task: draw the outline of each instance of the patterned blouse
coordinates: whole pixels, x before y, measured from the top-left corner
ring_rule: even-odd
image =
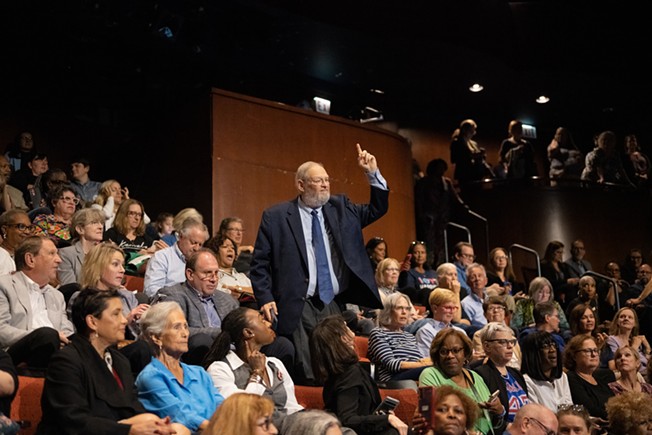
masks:
[[[33,223],[36,227],[34,235],[41,236],[48,236],[55,244],[58,247],[68,246],[71,240],[70,225],[64,222],[56,220],[54,214],[43,214],[35,216]]]

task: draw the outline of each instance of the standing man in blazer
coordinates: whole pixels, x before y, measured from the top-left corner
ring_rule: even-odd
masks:
[[[385,180],[380,174],[375,157],[357,144],[358,164],[364,171],[371,186],[370,204],[354,204],[344,195],[331,196],[329,175],[321,164],[309,161],[299,166],[295,178],[295,185],[299,194],[294,200],[276,205],[264,211],[256,240],[250,274],[254,293],[266,319],[272,322],[278,334],[290,338],[295,346],[295,383],[312,384],[314,379],[310,363],[309,338],[313,328],[321,319],[331,314],[339,314],[344,303],[350,303],[372,308],[382,307],[372,268],[365,250],[362,229],[387,213],[389,191]]]

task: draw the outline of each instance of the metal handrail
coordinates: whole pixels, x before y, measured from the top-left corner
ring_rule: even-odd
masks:
[[[611,277],[592,271],[587,271],[582,274],[582,276],[588,276],[597,277],[609,281],[614,288],[614,290],[616,301],[616,311],[620,310],[620,304],[618,290],[618,284],[617,280]]]
[[[488,219],[475,212],[471,210],[468,210],[468,213],[477,218],[481,220],[485,223],[485,234],[486,246],[486,250],[487,260],[489,257],[489,228]]]
[[[509,248],[509,258],[510,264],[514,265],[513,264],[512,257],[512,250],[515,249],[519,249],[533,254],[536,256],[537,272],[539,277],[541,276],[541,272],[540,257],[537,251],[531,248],[518,244],[512,244]]]
[[[471,243],[471,235],[470,230],[466,227],[456,223],[452,222],[448,222],[447,227],[449,226],[464,230],[467,234],[467,237],[468,243]],[[448,242],[447,230],[445,227],[444,232],[444,243],[445,255],[446,261],[449,261]]]

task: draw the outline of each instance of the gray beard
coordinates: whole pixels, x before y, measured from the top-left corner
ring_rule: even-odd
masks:
[[[321,207],[327,203],[330,198],[330,193],[321,195],[319,194],[312,194],[304,193],[301,198],[304,203],[310,208],[317,208]]]

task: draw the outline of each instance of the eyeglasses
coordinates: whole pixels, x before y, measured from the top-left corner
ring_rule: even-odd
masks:
[[[494,342],[500,345],[501,346],[505,347],[508,345],[513,346],[516,344],[517,340],[515,339],[493,339],[489,340],[485,340],[488,342]]]
[[[225,231],[229,232],[244,233],[245,231],[245,229],[233,228],[227,228],[227,230]]]
[[[413,246],[418,245],[425,245],[425,242],[423,241],[415,241],[411,242],[412,247]]]
[[[473,254],[469,254],[461,253],[460,256],[467,259],[474,260],[476,259],[476,256]]]
[[[598,355],[599,353],[599,349],[595,348],[591,348],[587,349],[580,349],[575,352],[581,352],[588,356],[589,355]]]
[[[557,435],[557,431],[551,429],[535,418],[531,417],[528,416],[527,419],[534,422],[543,430],[546,435]]]
[[[459,308],[456,306],[441,305],[440,308],[446,311],[455,311]]]
[[[385,271],[394,272],[399,272],[400,270],[399,268],[391,267],[390,268],[386,268]]]
[[[273,422],[271,416],[268,416],[263,419],[265,420],[260,423],[257,423],[257,426],[262,428],[263,430],[267,431],[269,430],[269,426],[274,423]]]
[[[464,348],[458,347],[460,348],[450,348],[452,349],[444,348],[440,348],[438,352],[441,357],[445,357],[449,355],[448,354],[452,352],[455,356],[456,355],[464,351]]]
[[[326,184],[330,184],[330,180],[328,177],[325,177],[321,178],[311,178],[305,179],[305,181],[311,184],[317,185]]]
[[[133,217],[142,217],[143,215],[143,213],[134,211],[128,211],[128,216]]]
[[[541,349],[545,351],[556,350],[557,348],[557,347],[556,343],[552,342],[553,343],[545,343],[541,345]]]
[[[63,197],[59,197],[59,200],[67,202],[71,202],[75,204],[75,205],[79,204],[79,200],[77,197],[73,197],[61,196]]]
[[[505,307],[501,306],[491,306],[487,308],[488,313],[489,312],[492,312],[505,311]]]
[[[207,272],[203,272],[195,271],[195,272],[198,276],[200,280],[204,281],[205,280],[214,279],[218,279],[219,275],[219,271]]]
[[[18,231],[25,232],[25,231],[32,232],[36,229],[36,226],[31,224],[30,225],[26,225],[22,223],[15,223],[11,224],[6,224],[6,226],[16,228]]]

